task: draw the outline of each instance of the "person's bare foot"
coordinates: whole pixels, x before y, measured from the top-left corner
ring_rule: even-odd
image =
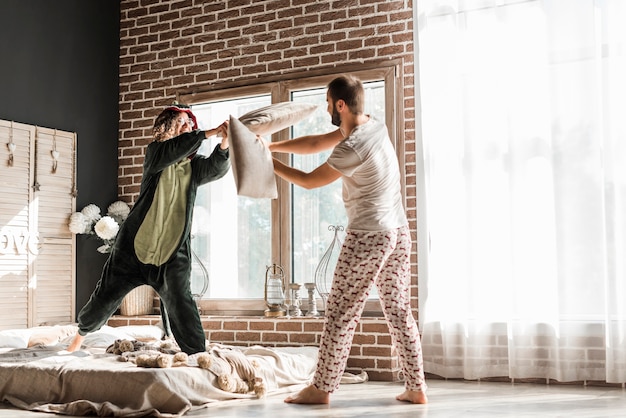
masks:
[[[84,337],[77,333],[67,349],[68,352],[74,352],[80,349],[81,348]]]
[[[402,401],[408,402],[416,404],[428,404],[428,399],[425,392],[421,391],[405,390],[406,391],[396,397],[397,400]]]
[[[318,389],[315,386],[311,385],[303,389],[297,394],[292,396],[287,397],[284,401],[285,403],[304,404],[329,404],[330,400],[330,393],[322,391]]]

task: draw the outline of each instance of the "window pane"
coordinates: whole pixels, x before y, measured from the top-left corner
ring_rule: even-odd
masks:
[[[327,186],[310,190],[292,185],[292,252],[293,281],[298,283],[313,282],[315,278],[315,271],[317,266],[333,239],[335,233],[327,228],[331,225],[347,227],[347,218],[342,198],[342,182],[339,180]],[[292,101],[319,104],[319,108],[312,116],[292,127],[292,137],[329,132],[338,128],[331,124],[326,101],[326,87],[317,89],[292,92]],[[385,121],[385,94],[383,81],[364,83],[366,98],[365,112],[380,121]],[[332,151],[310,155],[292,155],[292,165],[306,172],[310,172],[326,161]],[[334,262],[328,268],[328,273],[332,274]],[[343,240],[343,232],[338,235]],[[374,290],[370,296],[375,296]]]
[[[245,198],[237,195],[233,176],[231,170],[224,178],[200,187],[197,195],[192,232],[192,248],[208,271],[210,284],[203,299],[262,299],[266,266],[272,261],[272,229],[280,226],[271,224],[271,210],[272,200]],[[292,280],[300,283],[313,281],[316,267],[332,240],[335,232],[327,230],[329,225],[348,225],[341,194],[341,180],[331,185],[311,191],[291,186],[292,221]],[[239,116],[249,111],[272,104],[270,95],[216,101],[192,105],[201,129],[207,129],[217,126],[232,115]],[[292,94],[292,101],[319,104],[319,108],[314,114],[292,127],[291,137],[330,131],[335,128],[330,122],[330,118],[326,111],[326,86],[316,89],[299,91]],[[366,83],[366,112],[380,120],[385,120],[385,102],[384,81]],[[293,155],[292,165],[309,172],[327,160],[329,151],[319,155]],[[197,293],[203,288],[202,268],[194,262],[192,273],[192,292]],[[217,137],[204,142],[200,152],[206,155],[220,142]]]
[[[271,199],[256,199],[238,196],[231,169],[225,177],[200,187],[198,191],[194,212],[192,247],[208,271],[210,284],[203,298],[263,298],[263,291],[266,267],[271,261]],[[192,107],[201,129],[209,129],[219,125],[231,115],[241,116],[249,111],[269,105],[272,99],[268,95],[240,99],[200,104]],[[212,138],[204,142],[199,152],[208,156],[214,147],[220,142],[220,138]],[[197,265],[193,267],[192,280],[192,291],[201,287],[201,270]]]

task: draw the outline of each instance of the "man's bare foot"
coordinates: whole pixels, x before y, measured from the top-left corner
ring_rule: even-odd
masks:
[[[74,352],[80,349],[83,341],[84,337],[77,333],[67,349],[68,352]]]
[[[404,401],[416,404],[427,404],[428,400],[425,392],[409,390],[404,390],[406,391],[395,398],[400,401]]]
[[[326,392],[322,391],[318,389],[315,386],[311,385],[303,389],[297,394],[292,396],[287,397],[284,401],[285,403],[306,404],[329,404],[330,400],[330,394]]]

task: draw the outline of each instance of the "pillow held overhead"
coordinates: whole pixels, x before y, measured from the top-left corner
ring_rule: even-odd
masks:
[[[257,139],[257,135],[270,135],[294,124],[308,116],[316,110],[319,106],[305,103],[281,102],[251,111],[238,118],[231,116],[229,126],[230,155],[232,168],[238,195],[256,198],[277,198],[278,195],[272,157],[262,140]]]
[[[313,113],[319,106],[305,103],[287,102],[280,102],[248,112],[239,118],[239,121],[255,134],[262,135],[270,135],[283,129],[293,125]]]
[[[229,121],[228,134],[230,145],[230,159],[238,195],[256,198],[278,198],[277,189],[272,157],[270,152],[261,139],[236,118],[231,116]]]

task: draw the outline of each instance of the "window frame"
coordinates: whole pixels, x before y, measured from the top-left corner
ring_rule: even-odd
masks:
[[[404,119],[404,105],[402,61],[392,60],[366,65],[351,65],[336,67],[332,70],[291,74],[282,78],[268,77],[246,82],[215,84],[200,87],[193,90],[183,90],[176,93],[176,100],[191,106],[209,102],[264,95],[270,95],[272,103],[290,101],[292,92],[309,89],[324,88],[333,79],[339,75],[349,73],[354,75],[364,82],[383,80],[385,84],[385,123],[389,131],[389,136],[396,151],[400,167],[405,167],[405,150],[403,133]],[[286,280],[292,283],[291,248],[291,196],[289,183],[277,177],[278,197],[271,202],[271,246],[272,262],[281,265],[284,269]],[[201,314],[208,315],[262,316],[266,306],[262,296],[257,299],[202,299],[200,303]],[[363,316],[381,316],[381,309],[378,300],[374,299],[367,302]],[[272,135],[272,141],[290,139],[290,129],[287,128]],[[406,204],[406,173],[402,169],[400,174],[402,195]],[[275,154],[276,157],[288,164],[290,156],[286,154]],[[318,309],[322,306],[318,302]]]

